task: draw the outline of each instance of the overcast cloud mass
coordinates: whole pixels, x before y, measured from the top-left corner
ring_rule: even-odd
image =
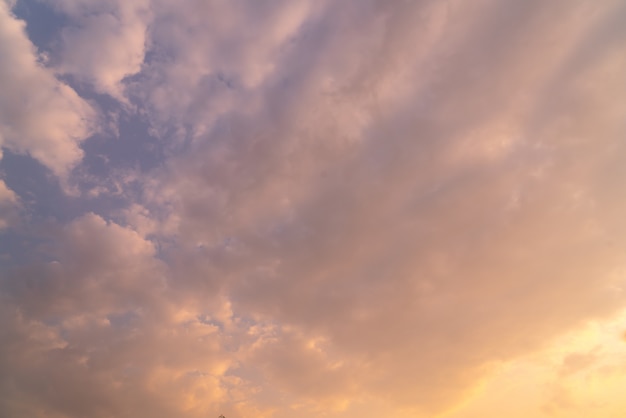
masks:
[[[14,418],[207,418],[223,414],[228,418],[520,417],[621,418],[626,410],[626,141],[626,1],[620,0],[471,0],[0,0],[0,416]]]

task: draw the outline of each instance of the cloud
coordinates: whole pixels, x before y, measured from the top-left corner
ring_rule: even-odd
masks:
[[[67,74],[71,74],[82,80],[92,84],[98,92],[105,93],[126,102],[123,79],[139,72],[143,62],[146,49],[146,36],[147,26],[150,20],[149,1],[134,2],[112,1],[99,2],[77,1],[51,2],[52,6],[64,13],[75,23],[71,26],[64,28],[61,37],[62,48],[60,62],[57,70]]]
[[[619,2],[564,1],[392,2],[212,2],[188,1],[175,5],[157,0],[132,6],[116,2],[62,1],[57,7],[79,25],[64,29],[59,67],[139,110],[121,117],[147,123],[160,159],[126,177],[119,170],[105,176],[128,205],[114,210],[105,205],[70,222],[53,221],[31,228],[41,243],[26,264],[16,268],[1,282],[2,312],[0,411],[12,416],[177,416],[374,417],[382,410],[409,417],[450,414],[502,365],[515,363],[591,320],[604,320],[624,308],[624,145],[624,6]],[[592,346],[562,354],[547,373],[555,379],[574,379],[603,363]],[[562,404],[579,392],[563,386],[553,399]],[[131,144],[120,128],[120,144]]]
[[[7,187],[4,181],[0,180],[0,230],[4,229],[16,221],[19,215],[18,209],[20,205],[19,200],[15,193]]]
[[[3,279],[2,340],[0,345],[2,370],[0,408],[4,416],[78,416],[86,414],[93,416],[123,416],[149,413],[156,417],[169,417],[183,412],[192,417],[217,412],[216,406],[228,395],[222,385],[224,374],[232,362],[224,348],[220,329],[208,321],[208,316],[192,311],[168,289],[169,284],[165,279],[165,267],[156,259],[154,246],[133,231],[105,221],[96,215],[89,214],[54,232],[55,248],[50,254],[58,257],[53,261],[15,270],[10,277]],[[159,402],[150,399],[158,393]]]
[[[228,2],[206,2],[191,0],[181,6],[165,1],[152,2],[153,22],[149,29],[150,43],[150,58],[146,60],[141,80],[129,82],[129,93],[134,99],[150,109],[149,115],[158,136],[166,135],[168,139],[200,136],[211,128],[220,115],[227,115],[246,100],[259,104],[255,93],[262,93],[263,86],[276,72],[276,66],[284,49],[288,49],[300,35],[300,30],[308,21],[316,19],[325,2],[297,1],[277,1],[264,5],[246,1]]]
[[[607,315],[624,302],[611,288],[613,270],[621,267],[619,244],[611,246],[624,225],[605,212],[624,205],[608,167],[617,167],[615,157],[601,150],[618,149],[623,112],[618,72],[625,62],[609,47],[592,61],[578,61],[591,46],[578,40],[600,38],[615,11],[610,4],[585,23],[580,20],[588,12],[587,3],[567,11],[532,2],[523,6],[491,4],[466,15],[463,5],[413,3],[387,9],[330,8],[318,18],[326,25],[324,36],[313,29],[278,57],[257,105],[241,92],[241,106],[219,118],[211,131],[186,154],[173,159],[154,187],[154,206],[171,206],[181,248],[195,249],[198,267],[184,275],[191,288],[224,289],[233,301],[234,310],[293,327],[297,332],[327,340],[330,351],[346,361],[344,374],[358,377],[333,391],[334,396],[368,393],[433,414],[456,400],[495,363],[537,348],[551,337],[589,317]],[[263,350],[263,365],[285,391],[308,396],[304,383],[309,369],[283,367],[287,360],[280,350],[288,340],[278,339],[274,356]],[[303,367],[311,361],[311,387],[319,388],[337,381],[335,373],[314,377],[321,369],[307,353],[287,348]],[[420,16],[427,22],[424,36],[405,16]],[[349,54],[351,50],[368,47],[369,54]],[[197,107],[210,115],[217,114],[209,107]],[[377,50],[391,55],[379,60]],[[323,81],[335,76],[330,88]],[[410,47],[424,54],[410,55]],[[203,92],[189,89],[191,97]],[[544,48],[545,39],[555,42]]]
[[[65,176],[70,169],[79,162],[83,154],[79,145],[94,129],[95,114],[93,108],[76,94],[70,87],[58,81],[50,70],[41,64],[35,48],[29,40],[24,31],[24,22],[17,19],[11,14],[5,2],[1,2],[0,8],[0,53],[5,63],[0,70],[0,88],[3,92],[0,102],[0,145],[14,152],[28,154],[37,160],[59,176]]]

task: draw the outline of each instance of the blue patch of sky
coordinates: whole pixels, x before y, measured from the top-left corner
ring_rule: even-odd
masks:
[[[20,155],[3,149],[4,156],[0,163],[0,172],[8,187],[18,195],[22,202],[22,222],[18,227],[0,231],[0,265],[7,266],[28,258],[28,248],[33,248],[33,242],[44,238],[32,236],[37,227],[49,223],[66,223],[88,212],[93,212],[108,219],[131,203],[141,195],[141,185],[136,183],[125,183],[123,193],[91,196],[86,193],[76,196],[65,194],[58,180],[50,171],[28,155]],[[81,82],[70,75],[64,75],[60,79],[75,89],[80,96],[96,105],[104,125],[111,126],[101,130],[81,144],[85,155],[73,178],[83,192],[87,192],[91,186],[114,184],[125,171],[145,173],[161,166],[165,158],[165,143],[149,134],[149,121],[138,112],[133,112],[110,96],[96,92],[88,83]],[[58,51],[61,31],[72,22],[47,4],[35,0],[19,0],[12,11],[17,17],[26,21],[27,34],[38,50],[52,56]]]
[[[83,145],[85,156],[83,163],[88,167],[92,174],[107,175],[114,169],[135,169],[145,172],[160,167],[166,157],[160,140],[150,135],[149,131],[150,127],[148,122],[135,114],[130,114],[122,111],[116,121],[119,137],[114,137],[109,133],[99,134],[88,139]]]
[[[46,168],[29,156],[15,154],[5,149],[3,158],[0,162],[0,169],[4,174],[4,179],[8,187],[14,191],[20,198],[22,205],[22,215],[27,217],[30,223],[49,219],[53,219],[61,221],[68,221],[84,213],[77,199],[66,195],[62,190],[58,179]]]
[[[107,315],[107,318],[111,326],[115,328],[124,328],[131,327],[142,317],[136,310],[130,310],[125,312],[119,313],[115,313]]]
[[[70,22],[68,18],[48,5],[38,0],[19,0],[16,4],[12,11],[15,16],[20,19],[26,21],[27,25],[26,27],[27,35],[40,52],[49,53],[55,49],[55,43],[58,42],[61,31],[64,27],[67,27]]]
[[[108,126],[82,143],[85,156],[79,168],[87,177],[105,183],[111,183],[119,170],[149,171],[161,165],[164,160],[163,143],[149,134],[149,122],[137,112],[131,112],[116,100],[108,95],[96,92],[89,83],[82,82],[69,75],[63,75],[59,79],[70,86],[83,98],[95,104],[98,109],[103,124]],[[59,221],[68,221],[90,210],[104,216],[108,210],[119,209],[127,203],[124,196],[106,196],[106,198],[80,198],[64,195],[58,183],[45,168],[28,156],[17,155],[5,150],[5,158],[0,163],[0,168],[4,173],[7,184],[27,203],[26,208],[34,218],[52,217]],[[26,21],[27,34],[39,50],[53,55],[59,47],[58,41],[63,28],[71,24],[65,16],[46,4],[36,0],[19,0],[12,11],[17,17]],[[79,185],[88,186],[89,179],[77,179]],[[125,196],[131,195],[139,190],[129,190]]]
[[[0,277],[7,277],[9,271],[17,265],[24,264],[32,254],[33,242],[32,237],[27,236],[23,232],[21,233],[12,228],[0,231]]]

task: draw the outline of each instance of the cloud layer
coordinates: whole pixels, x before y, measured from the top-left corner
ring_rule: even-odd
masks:
[[[0,111],[0,144],[11,154],[27,153],[77,190],[49,202],[83,213],[71,221],[34,213],[33,201],[44,199],[18,182],[0,182],[0,224],[8,243],[0,270],[0,413],[14,417],[235,417],[304,417],[445,416],[468,418],[502,413],[498,382],[515,382],[526,416],[566,416],[576,404],[591,414],[617,410],[618,398],[602,397],[606,409],[596,409],[580,389],[582,373],[601,380],[609,393],[621,380],[618,349],[597,349],[581,336],[573,346],[566,335],[583,335],[591,324],[613,324],[588,341],[602,341],[623,323],[624,295],[624,155],[626,9],[621,1],[447,1],[301,1],[167,2],[69,1],[38,3],[21,3],[49,14],[54,39],[47,62],[41,61],[20,20],[1,2],[0,49],[16,66],[0,66],[0,86],[11,87]],[[10,249],[19,245],[27,245],[30,254],[18,263]],[[534,381],[551,382],[541,394],[528,390]]]

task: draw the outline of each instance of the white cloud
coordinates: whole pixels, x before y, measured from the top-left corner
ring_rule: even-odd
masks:
[[[72,19],[75,25],[63,29],[61,60],[58,71],[76,76],[81,80],[91,83],[97,91],[108,94],[120,100],[126,102],[123,80],[127,77],[140,72],[147,46],[146,33],[148,24],[150,20],[149,1],[130,2],[113,0],[99,2],[66,0],[50,2],[52,6],[60,10]]]
[[[82,152],[78,144],[92,132],[94,125],[94,110],[69,87],[56,79],[52,73],[39,62],[36,50],[25,34],[24,22],[13,17],[4,1],[0,6],[0,54],[4,63],[0,68],[0,135],[0,146],[7,148],[16,153],[27,153],[58,175],[63,177],[82,158]]]

